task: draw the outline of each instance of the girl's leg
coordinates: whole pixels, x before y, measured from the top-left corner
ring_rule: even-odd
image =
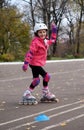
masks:
[[[49,90],[48,83],[50,79],[50,76],[47,72],[43,79],[43,90],[42,88],[43,94],[43,98],[51,99],[55,98],[55,95],[50,92]]]
[[[35,97],[31,95],[33,94],[31,94],[34,89],[40,82],[39,74],[38,67],[34,66],[32,66],[30,65],[32,71],[33,79],[33,80],[29,87],[24,93],[23,97],[27,97],[28,99],[31,98],[35,98]]]
[[[38,86],[38,85],[40,82],[39,73],[38,66],[34,66],[30,65],[31,71],[32,69],[33,80],[29,87],[30,91],[33,91],[36,86]]]
[[[50,99],[55,97],[55,95],[51,93],[50,92],[48,87],[48,83],[50,79],[50,76],[42,67],[38,66],[31,66],[30,64],[31,70],[32,68],[33,80],[29,87],[26,91],[25,94],[28,95],[29,94],[30,96],[30,94],[34,89],[40,82],[40,80],[39,76],[40,74],[43,78],[43,86],[42,93],[43,91],[43,96],[49,98]]]
[[[50,92],[49,89],[48,85],[50,78],[49,72],[48,74],[42,67],[37,67],[38,69],[39,74],[43,77],[43,90],[42,88],[43,97],[45,97],[49,99],[55,98],[55,95]]]

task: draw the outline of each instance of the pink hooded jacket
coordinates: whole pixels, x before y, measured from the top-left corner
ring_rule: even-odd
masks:
[[[46,62],[47,56],[47,52],[50,45],[56,41],[57,31],[56,32],[56,27],[54,27],[53,26],[50,40],[48,39],[46,39],[44,40],[38,37],[34,37],[30,45],[30,49],[29,50],[26,54],[24,62],[25,65],[29,65],[28,64],[35,66],[44,66]]]

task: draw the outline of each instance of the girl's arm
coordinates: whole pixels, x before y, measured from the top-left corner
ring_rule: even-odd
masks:
[[[45,40],[45,43],[46,41],[48,45],[50,45],[54,43],[55,43],[57,36],[57,28],[54,22],[52,22],[51,25],[51,35],[49,40]]]
[[[33,56],[33,53],[29,50],[26,54],[24,59],[24,63],[22,67],[22,68],[25,72],[28,68],[29,63]]]
[[[52,23],[51,24],[51,35],[50,40],[55,40],[56,42],[57,34],[57,28],[54,22]]]
[[[27,52],[24,59],[24,63],[22,68],[25,72],[28,68],[28,66],[32,59],[34,54],[35,53],[37,49],[37,45],[35,41],[34,43],[32,39],[32,43],[31,43],[29,51]]]

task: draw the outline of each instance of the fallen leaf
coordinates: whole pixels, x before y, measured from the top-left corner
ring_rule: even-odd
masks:
[[[63,122],[59,125],[64,126],[66,125],[66,122]]]

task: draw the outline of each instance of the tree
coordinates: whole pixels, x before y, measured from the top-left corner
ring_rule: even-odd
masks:
[[[30,22],[28,21],[30,21],[31,26],[34,26],[35,23],[38,22],[42,21],[43,22],[46,24],[47,24],[49,32],[48,31],[50,37],[50,32],[51,32],[50,28],[50,24],[53,19],[56,24],[58,28],[58,33],[59,31],[60,26],[62,19],[62,17],[65,12],[66,8],[66,2],[67,4],[68,0],[61,0],[63,1],[59,0],[35,0],[35,1],[30,0],[30,1],[24,0],[22,1],[24,1],[29,4],[28,5],[28,6],[26,5],[25,11],[24,9],[25,14],[26,18],[25,16],[26,21]],[[55,55],[56,51],[56,47],[57,45],[56,43],[52,45],[54,46],[50,48],[52,48],[53,49],[49,49],[54,53],[51,54]],[[31,3],[31,2],[32,1],[32,4]],[[31,13],[28,13],[29,12]]]
[[[77,25],[76,38],[76,42],[77,46],[76,53],[79,54],[80,52],[80,36],[81,26],[84,14],[84,0],[75,0],[77,6],[79,11],[79,14],[77,18],[76,16],[77,21]]]
[[[82,24],[80,24],[83,20],[84,7],[84,3],[83,0],[69,0],[71,1],[65,0],[23,0],[25,3],[24,10],[22,15],[18,15],[19,17],[14,17],[15,20],[16,18],[16,24],[14,24],[14,28],[11,26],[12,33],[10,33],[10,28],[7,32],[6,37],[4,34],[5,41],[8,34],[9,37],[9,34],[10,34],[9,40],[8,41],[12,44],[13,44],[11,47],[13,47],[14,46],[16,49],[17,45],[23,48],[23,50],[27,48],[26,44],[24,49],[24,44],[21,43],[25,43],[26,40],[27,42],[27,39],[24,39],[24,37],[22,33],[24,32],[23,29],[25,24],[28,25],[28,23],[31,27],[31,30],[33,30],[35,23],[40,22],[45,22],[43,23],[47,24],[49,30],[48,35],[50,36],[51,31],[50,24],[53,19],[56,24],[58,29],[58,40],[61,35],[59,35],[60,33],[60,31],[62,31],[68,35],[70,40],[69,41],[72,46],[72,44],[77,45],[75,52],[76,51],[78,54],[80,51],[80,38],[81,26],[78,26]],[[50,55],[56,55],[56,51],[58,44],[58,42],[57,42],[51,46],[50,51]],[[63,25],[62,24],[62,20],[63,20],[66,15],[66,17],[68,22],[67,27],[64,28],[64,30],[62,29]],[[16,8],[16,14],[18,14],[19,11]],[[75,32],[76,32],[76,38],[74,36]],[[18,44],[16,44],[17,42],[21,44],[20,45]],[[65,29],[68,32],[64,32]],[[7,20],[5,24],[5,25],[7,24]],[[25,33],[23,33],[27,36],[25,31]],[[20,20],[18,22],[17,18],[18,19]],[[75,19],[75,22],[72,20]],[[75,44],[75,39],[76,39],[76,43]],[[28,28],[29,30],[29,26],[27,26]],[[7,49],[7,50],[8,51],[10,49]],[[9,27],[8,26],[4,26],[7,27]],[[29,34],[28,34],[29,36],[31,35]],[[15,40],[15,44],[12,43],[14,43]],[[9,46],[7,47],[9,48],[10,48]],[[74,18],[73,16],[74,14]],[[19,28],[20,26],[20,30]],[[25,38],[27,38],[26,36]],[[7,46],[7,44],[5,45]],[[76,24],[76,27],[75,26]],[[75,30],[76,28],[76,31]]]
[[[63,33],[65,34],[69,37],[69,41],[70,45],[73,50],[71,50],[72,55],[77,54],[81,53],[80,52],[80,48],[81,40],[80,42],[81,38],[81,32],[82,30],[81,25],[83,21],[83,13],[84,11],[83,6],[84,8],[83,4],[84,4],[82,0],[80,4],[80,5],[79,5],[77,0],[73,1],[68,1],[67,3],[65,12],[63,16],[67,19],[67,24],[63,29],[63,24],[61,28],[62,28],[61,31],[63,35]],[[82,7],[80,7],[81,4]]]
[[[5,3],[5,0],[0,0],[0,8],[4,8],[3,7]]]
[[[21,57],[19,56],[23,54],[24,56],[25,50],[27,51],[31,37],[30,34],[30,28],[28,24],[29,23],[27,23],[24,21],[22,21],[23,15],[23,13],[20,13],[18,9],[16,8],[18,7],[13,6],[9,6],[5,8],[4,6],[4,8],[0,10],[0,53],[1,57],[2,55],[10,53],[10,55],[14,55],[15,58]]]

